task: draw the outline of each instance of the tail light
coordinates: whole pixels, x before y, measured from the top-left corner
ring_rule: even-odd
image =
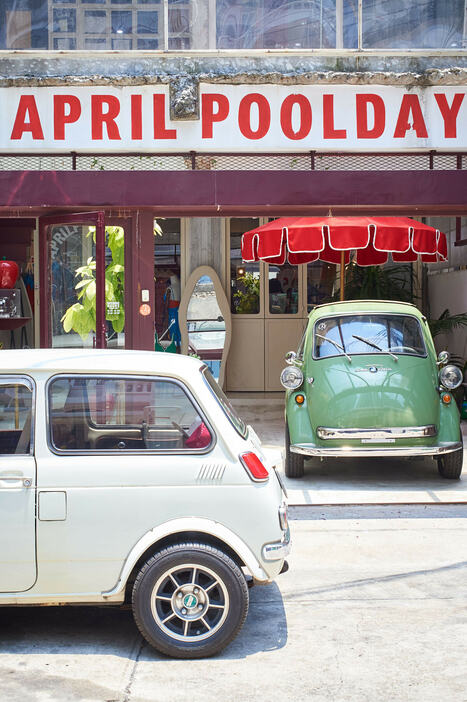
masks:
[[[256,454],[252,452],[246,452],[248,453],[241,454],[239,458],[252,480],[256,482],[265,482],[269,479],[269,475],[268,471],[262,462]]]

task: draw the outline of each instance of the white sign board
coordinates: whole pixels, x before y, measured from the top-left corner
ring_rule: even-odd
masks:
[[[277,152],[318,150],[383,151],[414,149],[467,150],[467,88],[456,86],[409,89],[393,86],[306,85],[302,86],[200,84],[200,120],[170,121],[169,116],[169,86],[75,87],[0,88],[0,151],[43,152],[72,151],[83,152],[168,151]]]

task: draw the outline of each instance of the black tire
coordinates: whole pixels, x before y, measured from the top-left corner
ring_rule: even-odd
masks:
[[[446,454],[438,459],[438,471],[441,477],[448,479],[459,479],[462,473],[463,455],[463,450],[462,449]]]
[[[248,611],[249,597],[247,584],[242,571],[232,559],[220,550],[206,544],[189,542],[170,546],[157,553],[144,564],[133,585],[132,605],[135,621],[144,638],[160,652],[175,658],[201,658],[216,654],[231,642],[243,626]]]
[[[285,438],[285,475],[290,478],[301,478],[304,474],[304,456],[290,451],[290,436],[286,419]]]

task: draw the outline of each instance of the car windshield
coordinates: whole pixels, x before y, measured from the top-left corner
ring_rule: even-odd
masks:
[[[314,328],[314,358],[318,359],[338,355],[370,354],[409,355],[426,356],[426,350],[419,322],[416,318],[408,315],[372,314],[357,314],[324,318],[317,321]]]

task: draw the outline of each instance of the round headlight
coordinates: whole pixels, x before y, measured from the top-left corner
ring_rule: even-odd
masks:
[[[457,366],[451,365],[447,365],[440,370],[439,375],[439,379],[441,383],[446,389],[451,390],[455,389],[460,386],[463,380],[462,372]]]
[[[286,389],[290,390],[294,390],[300,387],[303,382],[303,374],[299,367],[293,366],[289,366],[282,371],[280,378],[281,383]]]

